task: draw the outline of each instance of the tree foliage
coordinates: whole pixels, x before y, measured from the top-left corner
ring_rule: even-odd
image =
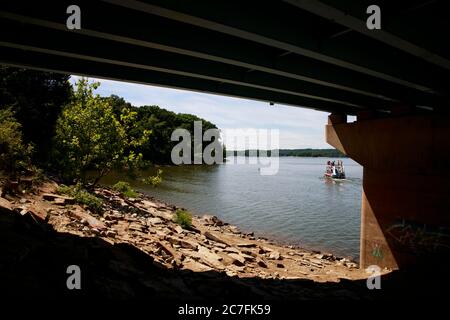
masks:
[[[64,105],[68,103],[71,97],[72,92],[72,88],[68,80],[70,76],[60,74],[8,67],[0,66],[0,109],[3,110],[9,107],[14,111],[16,120],[21,124],[21,129],[23,134],[22,138],[25,143],[32,143],[35,147],[35,152],[33,155],[33,160],[38,160],[40,164],[46,163],[49,157],[51,144],[51,138],[53,138],[56,121]]]
[[[0,170],[5,175],[11,178],[16,178],[18,172],[29,169],[31,164],[30,158],[33,150],[32,146],[23,142],[20,123],[17,122],[11,109],[0,109]]]
[[[157,164],[171,164],[171,150],[179,142],[171,141],[171,133],[178,128],[187,129],[194,140],[194,121],[202,121],[203,132],[211,128],[217,128],[214,124],[193,115],[176,113],[154,106],[135,107],[119,96],[101,97],[93,93],[100,84],[89,84],[86,79],[81,79],[73,88],[69,81],[70,76],[53,73],[6,67],[0,67],[0,110],[2,119],[1,130],[1,170],[15,174],[19,170],[25,169],[30,160],[50,171],[59,170],[64,178],[82,182],[85,186],[90,182],[94,183],[103,175],[115,167],[133,172],[147,162]],[[161,180],[161,173],[153,177],[146,178],[146,182],[156,186]],[[89,178],[90,170],[98,172],[97,176]],[[210,143],[205,141],[203,148]]]
[[[147,132],[143,132],[138,136],[128,136],[126,132],[132,130],[134,121],[135,112],[124,110],[118,119],[111,105],[104,99],[94,93],[100,83],[89,83],[87,79],[82,78],[77,82],[71,103],[65,108],[57,122],[55,142],[55,152],[59,161],[59,167],[63,169],[63,176],[67,179],[75,179],[85,185],[89,183],[96,184],[100,178],[114,168],[135,168],[142,159],[142,155],[135,153],[134,149],[146,140]],[[91,180],[87,174],[90,169],[98,173]]]
[[[141,144],[136,150],[143,155],[143,158],[155,164],[171,164],[171,152],[173,148],[178,142],[170,140],[172,133],[175,129],[180,128],[188,130],[191,135],[193,146],[194,140],[194,121],[201,121],[203,132],[209,129],[217,129],[216,125],[206,120],[191,114],[176,113],[159,107],[154,105],[146,105],[138,107],[133,106],[122,98],[112,94],[110,97],[104,98],[112,105],[114,112],[119,116],[126,109],[136,112],[135,121],[135,125],[127,133],[132,136],[138,135],[145,130],[151,132],[146,142]],[[211,142],[204,142],[202,148],[203,148]]]

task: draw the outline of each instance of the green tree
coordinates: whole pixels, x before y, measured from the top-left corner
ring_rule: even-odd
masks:
[[[171,141],[171,136],[173,131],[178,128],[182,128],[187,130],[191,133],[192,147],[194,142],[194,121],[202,121],[203,132],[209,129],[216,129],[217,127],[210,122],[190,114],[179,114],[154,106],[143,106],[135,109],[137,113],[137,122],[134,128],[137,132],[141,131],[145,129],[151,131],[148,141],[142,144],[138,149],[143,155],[144,159],[148,160],[154,163],[161,164],[171,163],[171,152],[173,148],[178,142]],[[203,142],[203,149],[211,142]],[[123,105],[123,100],[120,104]],[[120,101],[116,99],[115,101]]]
[[[20,123],[17,122],[11,109],[0,109],[0,170],[5,175],[12,179],[16,179],[19,172],[21,171],[30,169],[31,162],[30,158],[33,149],[31,145],[23,142]]]
[[[84,185],[91,183],[95,186],[99,179],[115,167],[123,165],[125,147],[127,147],[127,139],[125,130],[115,115],[112,108],[107,101],[94,93],[100,83],[90,83],[84,77],[77,82],[72,101],[63,111],[57,122],[55,142],[55,152],[59,161],[59,165],[62,170],[63,177],[67,179],[74,179]],[[88,170],[93,170],[97,173],[93,179],[88,179],[87,174]]]
[[[43,164],[47,162],[49,157],[51,144],[51,139],[54,135],[56,121],[64,105],[68,103],[71,97],[72,92],[72,88],[68,80],[70,76],[61,74],[0,66],[0,111],[9,107],[14,111],[16,120],[22,125],[21,128],[23,134],[22,138],[25,143],[32,143],[35,147],[35,151],[32,158]]]

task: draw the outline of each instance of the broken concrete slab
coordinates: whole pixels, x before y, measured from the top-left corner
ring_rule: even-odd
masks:
[[[43,193],[42,196],[44,200],[56,202],[54,203],[59,204],[66,205],[71,204],[75,204],[75,199],[72,197],[65,196],[56,194],[48,193]]]
[[[236,266],[241,266],[245,265],[246,259],[240,255],[235,253],[229,253],[228,256],[230,256],[233,260],[233,264],[238,265]]]
[[[214,234],[214,233],[207,231],[204,234],[207,239],[229,246],[229,244],[227,243],[219,237]]]
[[[257,247],[257,244],[253,243],[237,243],[236,246],[238,247],[249,248],[253,248]]]
[[[197,250],[197,248],[198,244],[192,241],[189,241],[185,240],[170,236],[165,236],[165,239],[173,245],[178,245],[182,247],[183,248],[193,250]]]
[[[279,252],[277,251],[273,251],[269,254],[268,258],[274,260],[280,260],[281,258],[281,256]]]
[[[70,210],[69,212],[69,216],[73,217],[80,221],[84,219],[85,220],[87,221],[88,225],[92,228],[94,228],[100,230],[106,230],[107,228],[105,224],[91,215],[87,212],[83,210],[79,209],[77,210]]]

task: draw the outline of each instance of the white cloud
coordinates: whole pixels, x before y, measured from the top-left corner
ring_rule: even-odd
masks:
[[[214,123],[221,129],[242,128],[255,128],[276,129],[280,130],[280,148],[329,148],[330,146],[325,142],[324,127],[327,122],[327,114],[323,112],[302,108],[280,105],[271,106],[267,103],[231,97],[167,88],[101,79],[94,79],[103,83],[97,92],[102,95],[109,95],[114,94],[122,97],[134,105],[138,106],[147,105],[157,105],[163,108],[180,113],[191,113]],[[73,82],[80,77],[72,76],[71,82]]]

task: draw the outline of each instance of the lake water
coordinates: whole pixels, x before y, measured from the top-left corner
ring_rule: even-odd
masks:
[[[322,177],[324,172],[327,158],[280,157],[279,162],[279,172],[274,175],[260,175],[259,164],[234,164],[233,158],[228,164],[212,166],[176,166],[163,168],[163,183],[157,188],[144,185],[136,181],[130,181],[136,190],[145,192],[162,200],[187,208],[195,214],[213,214],[225,221],[235,225],[245,232],[255,231],[255,235],[312,249],[331,252],[339,256],[345,256],[357,259],[359,255],[360,212],[361,198],[362,167],[351,159],[343,159],[346,170],[347,180],[343,182],[333,182]],[[124,176],[115,175],[106,178],[102,183],[113,183],[120,179],[127,180]],[[241,162],[249,159],[239,158]]]

